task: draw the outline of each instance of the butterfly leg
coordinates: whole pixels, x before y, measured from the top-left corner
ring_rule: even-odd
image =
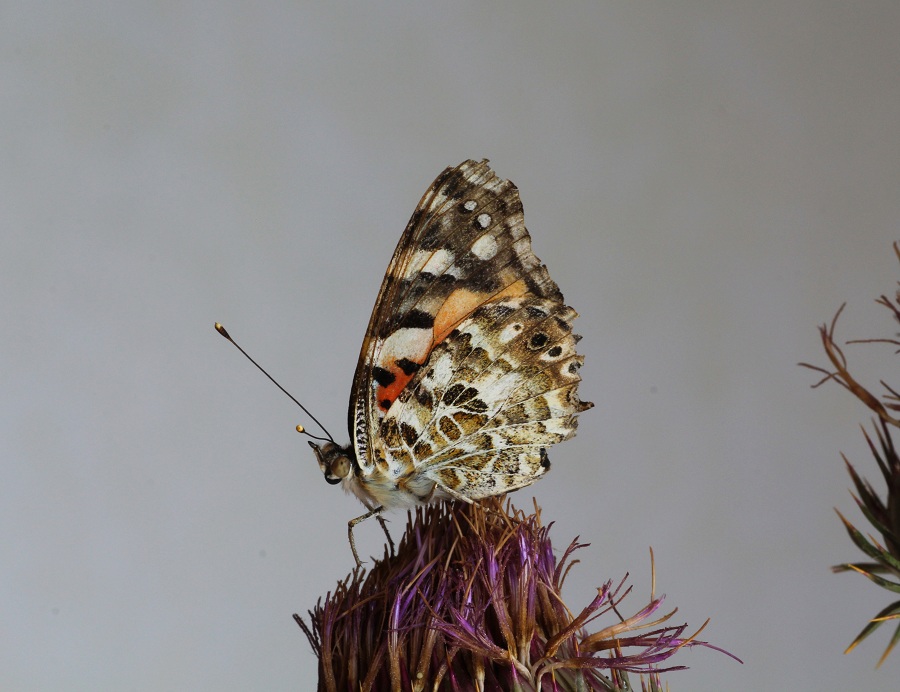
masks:
[[[377,514],[376,518],[380,524],[386,536],[390,550],[391,557],[393,557],[395,553],[395,546],[391,536],[388,530],[386,521],[381,514]]]
[[[354,527],[358,524],[373,516],[376,516],[384,529],[387,533],[383,518],[379,515],[384,511],[384,506],[379,506],[362,515],[353,519],[348,522],[348,536],[352,552],[358,568],[363,564],[358,555],[353,534]],[[393,553],[393,543],[391,540],[391,548]],[[388,536],[389,542],[390,537]]]

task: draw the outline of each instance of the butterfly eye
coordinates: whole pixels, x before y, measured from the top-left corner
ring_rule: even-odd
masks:
[[[352,464],[346,450],[331,442],[326,443],[320,447],[316,443],[309,441],[310,447],[314,450],[320,469],[323,473],[326,481],[330,484],[338,484],[350,474]]]
[[[349,475],[351,466],[350,460],[347,456],[341,455],[333,460],[331,464],[330,474],[326,475],[326,480],[330,483],[334,484],[338,482]]]

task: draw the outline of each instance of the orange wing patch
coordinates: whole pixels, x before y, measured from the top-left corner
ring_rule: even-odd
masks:
[[[381,346],[379,356],[379,365],[374,368],[373,377],[376,384],[377,403],[380,410],[386,412],[427,358],[432,346],[432,328],[404,328],[396,331],[386,338]]]
[[[525,281],[520,279],[496,294],[487,294],[460,288],[452,291],[436,314],[432,328],[407,328],[398,330],[385,339],[379,350],[379,366],[375,367],[376,397],[380,411],[386,412],[411,380],[417,371],[427,360],[435,345],[440,343],[463,321],[482,305],[505,298],[523,296],[528,292]]]
[[[442,305],[435,318],[433,330],[433,345],[440,343],[449,335],[451,331],[483,304],[508,297],[521,296],[528,291],[524,280],[520,279],[507,287],[500,292],[492,295],[470,291],[463,288],[453,291]]]

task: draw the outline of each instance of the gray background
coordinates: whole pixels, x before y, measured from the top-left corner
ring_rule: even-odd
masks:
[[[584,398],[596,401],[575,440],[553,451],[554,472],[514,499],[525,507],[536,494],[560,549],[577,534],[591,543],[567,584],[570,606],[586,604],[595,586],[630,572],[635,591],[624,610],[637,611],[650,593],[648,546],[655,549],[658,589],[693,627],[712,617],[704,637],[744,658],[744,666],[712,651],[693,650],[677,658],[691,670],[666,676],[673,690],[896,689],[898,656],[874,672],[887,629],[846,657],[840,652],[890,596],[859,577],[829,574],[830,564],[858,557],[832,509],[836,505],[857,521],[839,451],[878,481],[857,427],[867,414],[836,385],[810,392],[815,376],[795,363],[824,362],[815,328],[849,300],[838,337],[889,336],[895,327],[871,299],[894,288],[900,269],[889,244],[900,235],[900,7],[895,2],[835,3],[793,1],[749,3],[275,3],[5,2],[0,7],[0,300],[2,396],[0,510],[0,685],[6,690],[310,689],[316,664],[290,614],[307,610],[351,567],[345,524],[361,506],[323,482],[304,440],[291,429],[306,417],[212,330],[217,319],[341,438],[360,340],[392,249],[422,192],[443,167],[483,156],[520,187],[535,248],[581,316]],[[873,385],[897,364],[890,347],[854,347],[848,353]],[[363,554],[380,552],[381,534],[374,522],[357,532]]]

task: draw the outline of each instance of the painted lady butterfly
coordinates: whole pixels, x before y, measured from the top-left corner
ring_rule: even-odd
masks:
[[[349,523],[350,546],[359,565],[352,531],[357,522],[378,515],[387,508],[406,508],[448,498],[469,502],[530,486],[550,468],[546,447],[573,436],[579,414],[593,405],[577,398],[581,362],[571,324],[577,313],[564,304],[562,293],[533,253],[516,186],[497,177],[486,162],[467,161],[441,172],[420,201],[391,259],[364,338],[352,388],[349,411],[350,444],[343,447],[332,441],[311,444],[326,480],[356,495],[369,511]]]

